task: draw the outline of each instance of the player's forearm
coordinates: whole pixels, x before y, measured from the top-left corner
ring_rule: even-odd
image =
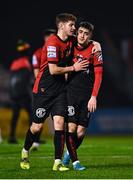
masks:
[[[93,88],[92,95],[93,96],[97,97],[97,95],[98,95],[102,80],[102,77],[103,69],[101,66],[100,68],[96,68],[94,69],[95,75],[95,79]]]
[[[73,66],[63,67],[56,66],[58,65],[56,64],[49,63],[49,70],[51,75],[65,74],[66,73],[75,71],[78,72],[76,71],[86,70],[86,67],[88,67],[88,60],[83,60],[85,61],[78,62],[78,61],[73,64]]]
[[[35,78],[36,78],[39,72],[39,69],[34,69],[34,74]]]
[[[72,66],[66,67],[62,67],[54,66],[56,67],[49,68],[51,76],[52,75],[65,74],[65,73],[74,71],[74,67]]]

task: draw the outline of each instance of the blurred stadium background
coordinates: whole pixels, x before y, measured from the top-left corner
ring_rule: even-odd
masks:
[[[15,49],[17,38],[23,38],[31,44],[31,53],[36,49],[41,46],[42,42],[41,36],[42,29],[50,27],[54,28],[55,26],[54,22],[56,14],[63,12],[67,12],[74,13],[80,20],[84,19],[89,21],[95,25],[95,31],[93,39],[100,42],[103,50],[104,64],[104,76],[98,100],[98,109],[92,118],[90,125],[87,132],[89,134],[133,134],[133,25],[130,20],[132,10],[129,3],[121,2],[121,4],[111,1],[101,1],[97,2],[93,1],[54,1],[56,2],[48,1],[40,1],[4,1],[1,5],[1,30],[0,37],[1,41],[0,50],[0,125],[3,137],[7,137],[9,132],[9,123],[12,115],[11,106],[11,101],[9,95],[9,78],[10,76],[9,67],[15,56]],[[17,130],[17,134],[20,138],[24,136],[28,123],[28,118],[26,112],[22,110]],[[51,123],[46,123],[45,130],[45,135],[51,134],[52,130]]]

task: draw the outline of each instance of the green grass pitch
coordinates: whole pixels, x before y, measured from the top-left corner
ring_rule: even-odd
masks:
[[[19,165],[20,157],[20,152],[22,147],[23,141],[21,140],[19,141],[20,143],[16,145],[9,145],[6,141],[0,144],[0,178],[3,179],[29,179],[27,178],[34,179],[119,179],[133,179],[133,136],[122,137],[124,136],[118,137],[114,137],[116,136],[111,137],[107,136],[101,137],[95,137],[86,137],[83,143],[78,151],[79,158],[82,164],[86,166],[87,169],[84,171],[74,171],[70,163],[70,171],[64,172],[53,172],[52,169],[54,152],[53,149],[53,143],[51,139],[48,139],[46,143],[41,145],[39,151],[33,152],[30,153],[30,158],[31,166],[30,170],[24,170],[20,169]]]

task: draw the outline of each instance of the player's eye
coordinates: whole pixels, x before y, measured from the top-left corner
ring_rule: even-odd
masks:
[[[87,32],[83,33],[87,36],[90,34]]]
[[[79,30],[80,35],[82,32],[82,30]]]
[[[75,25],[76,24],[73,23],[69,24],[70,27],[75,26]]]

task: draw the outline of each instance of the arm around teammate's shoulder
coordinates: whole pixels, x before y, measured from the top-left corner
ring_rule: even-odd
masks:
[[[68,72],[73,72],[74,71],[78,72],[79,71],[86,70],[86,69],[88,65],[88,61],[86,60],[79,62],[78,61],[73,64],[73,66],[64,67],[60,67],[56,64],[50,63],[48,64],[50,73],[52,75],[64,74]]]
[[[100,43],[96,41],[92,41],[93,45],[94,45],[92,49],[92,53],[94,53],[98,51],[102,51],[101,46],[101,44]]]

